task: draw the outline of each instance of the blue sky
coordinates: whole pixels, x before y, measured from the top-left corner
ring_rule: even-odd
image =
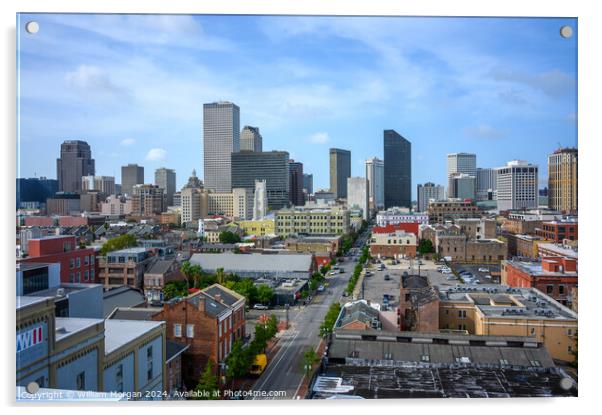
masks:
[[[241,107],[241,125],[259,126],[264,139],[264,150],[285,150],[304,164],[305,171],[314,174],[314,188],[328,187],[328,148],[338,146],[352,151],[352,176],[364,176],[364,160],[373,156],[383,157],[382,130],[394,129],[412,142],[412,186],[428,181],[444,184],[447,152],[476,152],[478,167],[498,167],[515,158],[540,164],[540,180],[547,180],[546,156],[559,146],[576,146],[577,19],[489,18],[421,18],[236,16],[21,14],[18,30],[19,83],[19,177],[56,176],[56,160],[63,139],[84,139],[91,145],[98,175],[114,175],[120,183],[120,166],[129,163],[144,164],[146,182],[153,182],[155,168],[164,166],[176,169],[178,186],[183,185],[194,167],[202,177],[202,104],[227,99]],[[40,23],[40,31],[33,36],[24,31],[24,24],[32,19]],[[572,25],[575,35],[568,40],[559,35],[560,26]]]

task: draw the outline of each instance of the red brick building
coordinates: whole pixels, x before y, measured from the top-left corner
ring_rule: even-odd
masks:
[[[235,341],[245,337],[245,298],[238,294],[218,284],[214,284],[183,299],[177,299],[164,303],[163,309],[151,318],[156,321],[165,321],[167,325],[167,340],[190,345],[183,358],[182,371],[184,381],[188,387],[195,387],[209,359],[216,362],[218,372],[230,352]]]
[[[98,262],[96,259],[96,252],[94,248],[86,248],[80,249],[75,236],[69,235],[61,235],[57,236],[48,236],[36,239],[30,239],[28,242],[28,257],[20,260],[19,262],[34,263],[60,263],[60,278],[62,283],[99,283],[99,275]]]
[[[513,287],[529,287],[536,288],[562,304],[570,306],[571,300],[571,290],[578,285],[577,261],[571,258],[557,257],[543,257],[541,262],[507,261],[502,261],[502,269],[501,284]]]
[[[56,222],[54,218],[46,216],[28,216],[24,218],[24,225],[28,227],[32,226],[49,227],[55,226]]]
[[[419,225],[418,221],[413,223],[408,223],[390,224],[383,226],[377,226],[372,229],[372,233],[383,233],[388,234],[393,233],[396,231],[404,231],[407,233],[414,233],[418,238],[419,234]]]
[[[399,313],[399,326],[401,331],[435,332],[439,331],[439,305],[440,301],[437,291],[430,285],[427,277],[415,275],[403,275],[401,281],[398,315]]]
[[[542,238],[557,243],[562,243],[566,239],[574,241],[578,239],[578,222],[574,221],[551,221],[549,222],[543,222],[540,228],[536,229],[535,233]]]
[[[413,258],[416,256],[417,246],[417,236],[413,233],[398,230],[391,233],[373,233],[370,242],[370,255],[374,257],[383,258]]]

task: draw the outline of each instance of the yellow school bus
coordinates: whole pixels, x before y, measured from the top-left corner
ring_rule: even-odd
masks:
[[[255,356],[255,359],[252,365],[250,370],[250,374],[258,376],[262,374],[265,369],[267,365],[267,356],[264,354],[259,354]]]

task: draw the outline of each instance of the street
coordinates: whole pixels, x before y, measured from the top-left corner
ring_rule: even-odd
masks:
[[[256,382],[252,390],[256,392],[285,391],[285,396],[271,397],[256,397],[252,399],[295,399],[304,376],[302,365],[303,354],[310,348],[315,349],[320,341],[319,328],[331,304],[340,300],[356,264],[351,257],[346,257],[344,262],[338,265],[346,272],[326,279],[330,286],[322,293],[316,293],[311,303],[303,308],[295,315],[291,315],[290,328],[284,332],[279,342],[279,350],[269,363],[265,371]],[[359,237],[354,246],[358,248],[364,244],[370,232],[367,231]]]

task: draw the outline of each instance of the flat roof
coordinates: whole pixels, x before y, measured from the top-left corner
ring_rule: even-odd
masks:
[[[562,305],[535,288],[517,288],[494,284],[472,285],[463,285],[459,284],[454,287],[439,286],[439,297],[442,302],[450,301],[474,304],[485,315],[491,317],[502,317],[514,319],[534,319],[577,321],[577,313]]]
[[[542,262],[527,261],[513,260],[508,260],[507,263],[522,270],[527,273],[531,275],[538,276],[552,276],[573,277],[577,278],[578,273],[573,271],[555,272],[545,271],[542,266]],[[559,256],[558,259],[562,259]]]
[[[76,292],[97,288],[103,286],[100,284],[95,284],[73,283],[62,283],[57,286],[35,292],[30,295],[41,297],[57,297],[57,290],[62,289],[65,295],[67,295]]]
[[[103,319],[77,318],[69,318],[55,317],[55,338],[57,342],[65,339],[75,334],[91,327],[95,325],[104,321]]]
[[[105,321],[105,355],[113,352],[133,341],[145,335],[152,330],[166,323],[159,321],[155,321],[125,320],[109,319]]]
[[[541,243],[537,246],[542,249],[546,249],[561,254],[562,256],[573,257],[577,257],[579,252],[570,248],[567,248],[561,245],[553,243]]]
[[[50,266],[59,263],[33,262],[17,262],[16,265],[16,271],[26,271],[28,270],[41,268]]]
[[[53,297],[28,296],[17,296],[16,299],[16,308],[17,310],[39,303],[44,302],[48,299]]]
[[[144,252],[148,251],[147,250],[147,248],[143,247],[132,247],[130,248],[124,249],[108,252],[107,255],[119,255],[136,254]]]

